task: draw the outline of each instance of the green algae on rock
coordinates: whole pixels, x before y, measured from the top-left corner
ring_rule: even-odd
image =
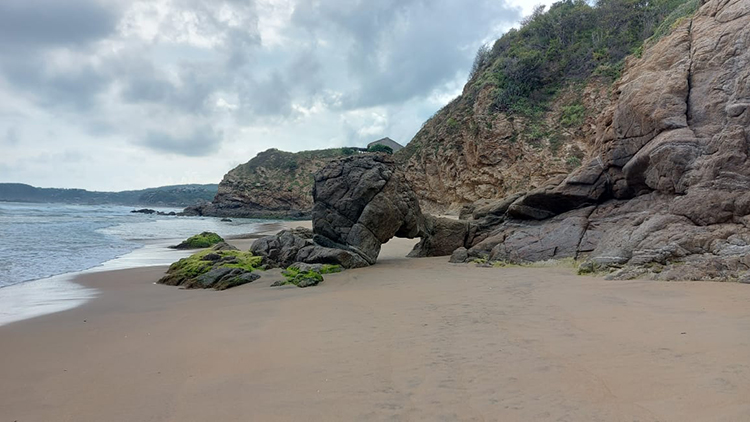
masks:
[[[177,249],[197,249],[210,247],[225,240],[218,235],[217,233],[211,232],[206,231],[196,235],[192,236],[179,244],[170,248]]]
[[[223,290],[255,281],[260,277],[256,272],[259,268],[262,258],[251,253],[235,250],[215,250],[211,249],[199,252],[172,264],[169,268],[166,275],[159,280],[159,284],[178,286],[189,289],[197,288]]]
[[[282,273],[287,280],[283,282],[277,282],[275,286],[290,284],[303,288],[317,285],[324,280],[322,274],[329,274],[343,271],[343,267],[339,265],[325,264],[311,264],[297,263],[287,268]]]

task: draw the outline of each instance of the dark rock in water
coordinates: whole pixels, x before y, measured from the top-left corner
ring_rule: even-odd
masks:
[[[206,248],[224,241],[218,234],[211,232],[203,232],[199,234],[191,237],[187,239],[179,244],[174,246],[170,246],[170,248],[177,249],[193,249]]]
[[[229,218],[223,218],[219,221],[224,222],[231,222],[233,221]]]
[[[135,213],[150,214],[155,214],[156,212],[156,211],[152,209],[147,209],[146,208],[142,209],[132,210],[131,213]]]

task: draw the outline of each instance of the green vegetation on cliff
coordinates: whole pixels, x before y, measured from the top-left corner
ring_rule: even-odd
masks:
[[[478,50],[468,91],[470,96],[487,84],[493,87],[493,109],[503,112],[529,114],[544,108],[546,104],[564,84],[584,80],[592,75],[604,76],[613,80],[619,76],[625,57],[639,49],[656,31],[667,32],[661,25],[669,16],[669,25],[679,18],[672,13],[679,8],[679,14],[690,13],[696,9],[691,5],[699,0],[599,0],[593,7],[583,0],[566,0],[554,3],[546,13],[543,6],[537,7],[532,15],[526,19],[519,30],[513,29],[497,40],[491,49],[485,47]]]

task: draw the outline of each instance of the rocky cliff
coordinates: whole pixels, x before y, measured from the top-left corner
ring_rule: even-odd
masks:
[[[640,57],[631,57],[615,87],[610,104],[598,116],[588,160],[565,179],[494,204],[474,207],[471,222],[476,231],[467,255],[498,260],[525,261],[565,257],[587,259],[586,269],[619,268],[612,278],[644,276],[660,279],[750,279],[750,158],[750,3],[746,0],[707,0],[694,15],[676,21],[668,34],[645,49]]]
[[[560,1],[545,12],[540,8],[526,21],[520,30],[512,30],[496,41],[492,48],[482,48],[477,54],[471,76],[461,95],[427,121],[406,148],[396,154],[425,209],[433,211],[458,210],[462,204],[482,200],[491,200],[542,186],[552,179],[558,182],[594,154],[601,111],[611,106],[615,92],[613,82],[620,74],[626,56],[634,51],[638,52],[647,38],[654,39],[667,32],[677,21],[697,8],[698,0],[656,0],[649,2],[609,0],[590,7],[586,2]]]
[[[227,217],[242,217],[259,218],[268,217],[291,218],[308,218],[313,204],[312,196],[313,174],[324,166],[332,159],[355,153],[353,149],[338,148],[322,150],[306,151],[294,153],[271,149],[262,152],[246,163],[238,166],[226,174],[219,185],[214,201],[185,209],[187,215],[201,215]]]

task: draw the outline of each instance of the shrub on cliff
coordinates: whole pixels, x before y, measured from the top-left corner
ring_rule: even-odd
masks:
[[[627,55],[637,51],[648,38],[653,35],[665,20],[676,20],[673,12],[679,11],[681,16],[695,9],[692,5],[697,0],[600,0],[591,5],[583,0],[564,0],[554,3],[546,12],[544,6],[538,6],[531,15],[523,21],[520,30],[512,29],[495,42],[490,52],[483,45],[477,53],[470,79],[476,89],[489,84],[494,87],[494,109],[501,112],[529,114],[542,108],[564,83],[577,80],[584,80],[593,74],[618,77],[622,62]]]
[[[382,153],[393,154],[393,149],[390,147],[385,145],[377,144],[368,148],[368,152],[377,152]]]

